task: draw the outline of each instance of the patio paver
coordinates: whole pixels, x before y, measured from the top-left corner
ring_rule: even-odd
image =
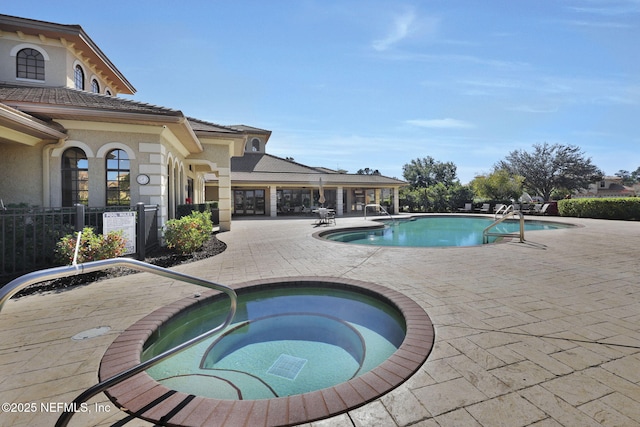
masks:
[[[314,239],[313,218],[233,220],[232,231],[217,235],[229,246],[224,253],[206,260],[180,266],[176,270],[225,284],[280,277],[329,276],[367,281],[399,291],[418,302],[432,318],[436,332],[434,349],[424,366],[402,386],[367,405],[331,419],[310,423],[310,427],[383,424],[401,426],[475,425],[482,426],[513,425],[533,426],[640,425],[640,264],[637,251],[640,234],[640,223],[568,218],[543,218],[578,224],[578,228],[526,233],[526,243],[514,242],[467,248],[384,248],[342,244]],[[100,361],[107,348],[123,330],[158,308],[203,290],[198,287],[142,272],[58,293],[35,295],[9,301],[0,314],[0,402],[14,403],[16,412],[0,412],[0,425],[25,426],[53,425],[60,414],[58,403],[68,402],[96,381]],[[111,426],[128,417],[101,394],[90,401],[87,412],[74,415],[71,426]],[[76,333],[103,326],[110,326],[108,334],[80,341],[70,340]],[[337,227],[363,225],[363,218],[337,218]],[[137,419],[119,424],[127,426],[152,426]],[[35,411],[16,410],[23,403],[36,403]]]

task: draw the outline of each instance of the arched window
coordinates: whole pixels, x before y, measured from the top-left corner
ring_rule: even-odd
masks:
[[[84,82],[85,78],[83,69],[80,65],[76,65],[74,72],[74,76],[75,86],[76,89],[84,90],[84,86],[85,86]]]
[[[62,158],[61,172],[62,180],[62,206],[72,206],[79,203],[88,205],[88,161],[86,155],[82,149],[73,147],[68,149],[63,153]]]
[[[112,94],[110,90],[108,88],[105,92],[106,95],[111,96],[112,96]]]
[[[130,162],[126,151],[120,149],[116,149],[109,152],[106,157],[106,206],[120,205],[129,206],[131,201],[130,192]]]
[[[99,83],[94,79],[92,79],[91,84],[91,91],[94,93],[100,93]]]
[[[45,80],[45,63],[43,55],[37,50],[30,48],[26,48],[19,51],[16,56],[16,77],[35,80]]]
[[[252,145],[251,149],[253,152],[257,152],[260,151],[260,143],[259,139],[255,138],[252,141]]]

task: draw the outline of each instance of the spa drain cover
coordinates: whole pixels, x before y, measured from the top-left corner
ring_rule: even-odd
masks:
[[[291,380],[294,380],[307,362],[308,360],[285,354],[281,354],[268,370],[267,373]]]
[[[73,336],[71,340],[78,341],[93,338],[103,335],[107,333],[112,329],[108,326],[101,326],[99,327],[93,328],[79,333]]]

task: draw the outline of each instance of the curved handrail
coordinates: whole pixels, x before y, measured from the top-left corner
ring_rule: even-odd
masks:
[[[381,205],[377,203],[373,204],[366,204],[364,208],[364,218],[366,221],[367,217],[367,207],[378,207],[384,214],[390,218],[393,224],[397,223],[394,217]]]
[[[504,216],[505,215],[511,211],[512,213],[514,210],[514,206],[512,205],[501,205],[496,211],[494,215],[494,220],[498,219],[498,216],[501,212]]]
[[[233,289],[223,285],[133,259],[123,258],[115,258],[41,270],[24,275],[10,282],[0,289],[0,311],[8,300],[19,291],[30,285],[38,282],[80,274],[98,271],[111,267],[125,267],[151,273],[220,291],[228,295],[230,299],[230,306],[228,314],[222,324],[202,334],[139,364],[107,379],[91,387],[77,397],[69,406],[70,410],[63,412],[56,423],[56,427],[65,427],[75,413],[71,409],[79,407],[90,398],[127,379],[153,366],[172,355],[188,348],[227,327],[231,322],[235,314],[237,306],[237,295]]]
[[[525,241],[524,236],[524,216],[521,212],[516,210],[512,210],[501,217],[488,226],[483,230],[483,244],[488,243],[488,238],[490,235],[495,236],[505,236],[514,234],[512,233],[489,233],[489,230],[507,219],[513,217],[518,214],[519,218],[519,238],[521,243]]]

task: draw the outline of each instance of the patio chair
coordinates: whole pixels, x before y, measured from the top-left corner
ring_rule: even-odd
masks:
[[[490,211],[490,204],[488,203],[484,203],[481,208],[475,210],[481,213],[489,213]]]
[[[335,225],[336,224],[335,217],[335,211],[327,209],[328,208],[319,208],[317,211],[318,217],[315,223],[315,225],[329,225],[332,221]]]
[[[470,212],[473,210],[472,205],[472,203],[465,203],[465,206],[457,209],[459,210],[457,211],[464,212]]]
[[[326,222],[327,224],[331,224],[332,221],[334,225],[336,225],[335,212],[334,210],[327,210],[326,218]]]

